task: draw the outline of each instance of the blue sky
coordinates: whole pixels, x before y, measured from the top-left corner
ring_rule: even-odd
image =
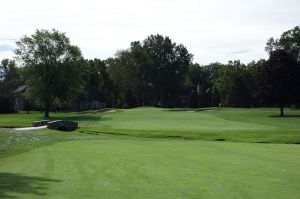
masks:
[[[225,63],[229,60],[239,59],[243,62],[248,62],[262,58],[267,58],[267,54],[264,50],[266,41],[270,36],[279,37],[282,32],[300,24],[300,0],[209,0],[204,1],[200,0],[116,0],[105,1],[87,0],[82,1],[70,0],[51,0],[46,1],[38,0],[0,0],[1,9],[0,16],[0,59],[13,57],[13,50],[15,46],[15,41],[25,34],[30,35],[38,28],[49,29],[55,28],[67,34],[73,44],[79,46],[86,58],[99,58],[104,59],[114,56],[117,50],[128,48],[131,41],[142,40],[148,35],[157,33],[171,37],[175,42],[184,44],[194,56],[194,61],[202,64],[206,64],[217,61]]]
[[[9,45],[4,44],[0,45],[0,52],[3,52],[10,51],[14,50],[14,47],[10,45]]]

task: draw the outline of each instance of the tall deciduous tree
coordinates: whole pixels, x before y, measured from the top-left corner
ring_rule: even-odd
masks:
[[[207,65],[201,66],[198,64],[191,64],[189,68],[188,76],[189,84],[190,84],[195,88],[197,88],[198,102],[195,104],[198,106],[215,106],[219,104],[220,102],[218,92],[215,83],[219,76],[219,71],[223,66],[222,64],[218,63],[212,63]]]
[[[112,84],[109,78],[109,76],[105,61],[100,60],[95,58],[96,59],[89,60],[85,60],[83,76],[83,86],[84,84],[83,92],[80,94],[76,100],[78,107],[80,107],[80,104],[83,104],[87,102],[97,101],[106,102],[109,107],[111,104],[111,98]]]
[[[46,30],[37,30],[32,36],[25,36],[20,39],[20,41],[16,42],[17,48],[15,52],[18,58],[23,64],[25,68],[25,80],[29,87],[30,97],[40,103],[44,108],[44,114],[45,118],[49,118],[49,111],[54,100],[66,101],[77,95],[81,87],[81,69],[82,57],[80,49],[76,46],[70,44],[70,40],[65,34],[54,29],[50,31]]]
[[[284,106],[294,102],[299,98],[300,73],[299,63],[298,65],[295,58],[291,53],[282,50],[276,50],[271,53],[270,57],[264,65],[263,65],[261,78],[263,79],[262,90],[267,100],[271,103],[276,103],[280,108],[280,116],[284,116]]]
[[[101,100],[105,100],[109,105],[111,101],[111,97],[112,83],[110,79],[105,61],[103,61],[99,59],[94,59],[92,60],[88,60],[87,65],[88,65],[87,78],[83,81],[88,82],[84,85],[86,86],[85,91],[94,92],[98,92],[98,95],[100,95]]]
[[[0,64],[0,113],[13,112],[14,110],[13,106],[14,102],[14,99],[13,92],[17,87],[20,83],[20,74],[18,69],[16,66],[15,62],[12,60],[7,59],[3,59]]]
[[[192,59],[192,56],[183,45],[178,45],[170,40],[168,37],[164,37],[160,35],[151,35],[142,42],[136,41],[131,43],[130,49],[118,51],[114,59],[109,59],[108,61],[110,77],[113,82],[115,94],[115,104],[125,107],[129,107],[145,105],[149,105],[174,106],[177,99],[179,89],[182,85]]]
[[[283,49],[291,54],[295,58],[300,62],[300,26],[297,26],[287,31],[283,32],[280,38],[279,39],[275,39],[271,37],[267,42],[266,45],[265,50],[270,53],[275,50],[282,49]]]
[[[16,66],[15,62],[12,60],[7,59],[3,59],[0,64],[0,96],[5,97],[7,97],[11,95],[13,90],[17,87],[20,81],[20,74],[17,67]]]
[[[169,101],[175,98],[180,85],[184,79],[187,72],[188,72],[188,68],[192,61],[193,55],[189,53],[185,46],[181,45],[183,44],[178,45],[172,41],[169,37],[164,37],[161,35],[151,35],[143,41],[143,46],[147,55],[151,61],[148,67],[148,69],[152,71],[152,81],[151,83],[158,92],[157,94],[158,98],[158,104],[165,107],[165,102],[166,98]],[[166,105],[171,105],[170,103]]]
[[[242,96],[240,92],[245,90],[244,89],[245,85],[243,77],[243,73],[242,69],[244,68],[244,65],[239,62],[241,61],[230,61],[227,65],[223,66],[219,71],[219,76],[216,82],[216,87],[218,91],[220,94],[220,98],[223,105],[228,106],[240,106],[240,103],[244,103],[242,102],[243,94]]]

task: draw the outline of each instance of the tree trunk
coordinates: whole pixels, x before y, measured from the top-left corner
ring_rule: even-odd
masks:
[[[282,104],[280,107],[280,116],[283,117],[284,115],[284,106]]]
[[[160,107],[163,107],[164,105],[164,93],[163,89],[160,89]]]
[[[50,105],[45,105],[44,118],[49,118],[49,115]]]

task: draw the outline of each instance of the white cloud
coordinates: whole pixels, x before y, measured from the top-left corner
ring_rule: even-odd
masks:
[[[105,59],[114,55],[117,50],[129,47],[130,42],[136,40],[143,40],[146,36],[157,33],[170,36],[176,43],[183,43],[195,55],[194,61],[204,64],[216,61],[226,62],[230,59],[240,59],[244,62],[266,57],[264,50],[266,40],[271,36],[279,37],[283,31],[290,29],[299,24],[300,12],[300,0],[250,0],[212,0],[208,1],[194,0],[119,0],[101,1],[87,0],[83,1],[59,0],[44,1],[38,0],[0,0],[1,11],[0,16],[0,45],[14,45],[14,40],[25,34],[31,35],[38,28],[50,29],[54,28],[67,33],[73,43],[79,46],[86,58],[98,58]],[[13,56],[13,52],[0,52],[0,59]],[[13,38],[11,39],[1,39],[2,38]]]

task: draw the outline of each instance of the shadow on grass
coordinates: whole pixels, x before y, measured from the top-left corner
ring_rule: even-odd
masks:
[[[111,120],[111,118],[107,118],[107,117],[104,118],[100,116],[90,116],[84,115],[86,116],[81,115],[79,116],[75,116],[59,117],[52,117],[49,119],[54,120],[63,120],[78,121],[96,121]]]
[[[278,115],[272,115],[268,117],[277,118],[300,118],[300,114],[297,114],[293,115],[286,115],[282,116]]]
[[[218,107],[209,107],[205,108],[176,108],[168,109],[168,111],[179,111],[179,112],[181,111],[185,112],[189,111],[187,112],[191,111],[195,112],[208,111],[217,110],[221,108]]]
[[[41,198],[46,195],[45,191],[46,191],[49,184],[50,183],[56,183],[61,182],[61,180],[51,179],[42,177],[28,176],[21,175],[17,174],[4,172],[0,172],[0,198],[21,198],[14,195],[17,194],[32,194],[40,196]]]
[[[87,111],[77,112],[77,114],[97,114],[107,112],[112,110],[116,110],[113,108],[107,108],[103,109],[93,110]]]

